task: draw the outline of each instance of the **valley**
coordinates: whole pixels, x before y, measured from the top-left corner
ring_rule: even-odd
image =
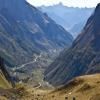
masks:
[[[20,67],[16,66],[16,67],[12,69],[13,71],[21,69],[25,67],[27,66],[25,65],[35,64],[33,63],[37,62],[38,59],[41,58],[41,53],[39,56],[35,56],[34,60],[24,64],[20,65]]]
[[[59,54],[65,47],[69,47],[72,43],[73,39],[72,35],[68,32],[61,26],[54,21],[47,15],[42,12],[35,7],[30,4],[25,0],[13,0],[15,1],[9,0],[10,1],[4,0],[0,0],[0,57],[1,57],[5,60],[5,64],[8,70],[12,77],[15,81],[29,80],[34,81],[38,84],[37,80],[40,81],[38,80],[43,80],[43,78],[41,79],[41,78],[43,75],[44,71],[47,67]]]
[[[45,78],[43,78],[51,84],[55,86],[64,84],[68,81],[78,76],[83,75],[91,74],[100,73],[100,26],[100,17],[99,19],[100,13],[100,4],[98,4],[95,9],[92,15],[91,15],[87,21],[87,22],[81,33],[74,41],[71,47],[67,50],[67,49],[59,55],[55,61],[46,69],[45,74]]]
[[[100,5],[99,1],[96,7],[96,5],[91,8],[87,8],[91,6],[89,6],[82,8],[77,5],[77,7],[70,7],[64,4],[64,0],[60,3],[52,5],[46,6],[42,6],[36,7],[30,3],[26,0],[0,0],[0,100],[100,100]]]

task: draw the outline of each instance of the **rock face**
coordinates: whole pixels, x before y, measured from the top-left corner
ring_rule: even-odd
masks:
[[[58,86],[56,85],[61,85],[66,83],[66,82],[74,77],[82,75],[87,74],[99,73],[100,71],[100,4],[98,4],[94,12],[88,20],[82,32],[77,38],[72,45],[72,47],[68,50],[66,50],[60,54],[60,55],[49,67],[46,71],[45,74],[45,80],[50,82],[52,84]]]
[[[59,25],[57,24],[45,14],[44,14],[40,11],[26,2],[25,0],[0,0],[0,55],[5,58],[6,61],[13,65],[19,65],[25,63],[29,62],[27,61],[32,61],[34,57],[32,56],[35,54],[40,54],[41,52],[45,52],[51,54],[53,54],[54,49],[55,50],[59,51],[63,49],[66,45],[68,48],[71,44],[73,40],[72,36]]]

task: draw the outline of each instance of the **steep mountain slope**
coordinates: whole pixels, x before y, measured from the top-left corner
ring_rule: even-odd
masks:
[[[12,83],[11,78],[4,65],[4,61],[0,56],[0,88],[2,88],[7,89],[12,88]]]
[[[40,10],[48,14],[52,19],[56,21],[56,23],[60,24],[61,25],[73,35],[73,37],[77,38],[75,37],[80,33],[84,26],[87,20],[93,11],[94,8],[77,8],[64,6],[62,3],[60,3],[52,6],[43,6],[39,7]],[[77,25],[78,28],[74,27]]]
[[[22,64],[27,63],[34,60],[35,59],[34,54],[39,55],[40,55],[41,52],[43,52],[51,54],[56,50],[56,52],[58,52],[64,48],[65,46],[69,47],[71,44],[73,39],[72,36],[59,25],[57,24],[45,14],[44,14],[40,11],[26,2],[25,0],[0,0],[0,55],[5,58],[6,61],[11,63],[10,64],[19,66]]]
[[[0,72],[0,88],[2,88],[6,89],[11,88],[11,85],[9,83],[5,78],[5,75],[4,77],[2,72]]]
[[[45,73],[45,80],[50,82],[52,84],[56,86],[59,85],[65,84],[66,82],[74,77],[82,75],[87,74],[99,73],[100,71],[100,4],[98,4],[94,12],[88,20],[87,23],[82,32],[77,38],[72,45],[72,46],[68,51],[66,50],[60,54],[60,55],[48,68]]]

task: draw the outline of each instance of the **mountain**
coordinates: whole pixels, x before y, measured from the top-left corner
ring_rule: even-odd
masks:
[[[34,7],[24,0],[0,0],[0,56],[4,57],[7,63],[8,61],[11,65],[16,66],[14,65],[19,66],[26,63],[34,61],[34,59],[36,59],[37,58],[33,56],[38,56],[42,53],[47,53],[51,55],[54,51],[58,53],[60,51],[67,46],[68,47],[70,46],[73,40],[73,38],[64,28],[57,24],[49,17],[45,14],[44,14],[36,8]]]
[[[45,72],[45,77],[44,79],[55,86],[59,85],[63,85],[64,84],[71,79],[77,76],[78,76],[86,74],[100,73],[100,4],[98,4],[94,12],[88,20],[85,27],[84,28],[82,32],[76,39],[73,43],[70,49],[68,50],[64,50],[56,60],[49,66]]]
[[[94,8],[81,8],[75,7],[77,8],[73,7],[69,7],[65,6],[61,3],[51,6],[42,6],[38,8],[45,13],[47,13],[52,19],[56,21],[56,23],[60,24],[61,25],[72,34],[75,39],[77,36],[81,31],[85,25],[87,20],[93,11]],[[79,28],[76,28],[76,24],[77,26]]]

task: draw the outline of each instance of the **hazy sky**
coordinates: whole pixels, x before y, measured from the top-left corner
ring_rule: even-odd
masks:
[[[78,7],[94,7],[98,4],[96,3],[100,3],[100,0],[26,0],[29,1],[32,5],[36,6],[45,5],[51,5],[56,4],[60,2],[62,2],[64,5]]]

